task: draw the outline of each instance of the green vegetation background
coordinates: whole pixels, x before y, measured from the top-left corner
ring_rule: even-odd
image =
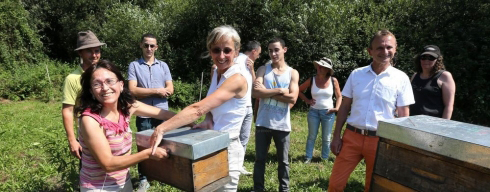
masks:
[[[286,57],[287,63],[299,71],[301,82],[313,74],[312,60],[325,56],[333,59],[336,75],[342,87],[352,69],[369,64],[370,60],[366,51],[371,35],[380,28],[390,29],[398,39],[398,52],[396,58],[396,67],[406,72],[410,77],[413,73],[413,58],[425,44],[436,44],[441,48],[447,69],[453,74],[457,87],[453,120],[490,126],[490,90],[487,85],[490,80],[490,3],[485,0],[448,0],[444,1],[380,0],[352,1],[330,0],[164,0],[101,0],[96,2],[87,0],[2,0],[0,4],[0,98],[16,101],[33,99],[38,101],[21,102],[17,104],[0,103],[0,137],[1,147],[0,191],[9,189],[27,191],[51,190],[54,184],[43,188],[42,182],[48,182],[47,173],[63,174],[52,181],[63,183],[62,188],[70,185],[71,180],[57,180],[68,178],[74,160],[68,158],[59,110],[61,97],[61,89],[64,77],[73,70],[78,62],[75,50],[77,31],[90,29],[95,32],[101,41],[108,44],[102,51],[102,58],[112,60],[125,71],[131,61],[139,57],[141,52],[137,46],[141,35],[150,32],[158,36],[159,46],[157,57],[168,63],[174,78],[175,94],[169,98],[172,107],[180,108],[199,100],[199,82],[203,71],[205,84],[203,91],[205,95],[209,79],[210,59],[201,57],[206,50],[205,39],[208,32],[216,26],[226,24],[234,26],[239,32],[243,42],[256,39],[262,43],[263,52],[255,67],[262,65],[268,60],[266,42],[273,37],[279,36],[286,40],[288,51]],[[325,191],[328,173],[322,173],[320,180],[308,179],[308,174],[317,172],[310,171],[302,173],[309,186],[318,186]],[[304,118],[305,105],[300,102],[294,109],[299,117]],[[37,162],[38,167],[28,164],[14,164],[24,158],[35,164],[38,158],[45,164]],[[26,148],[46,148],[46,153],[30,152]],[[21,176],[5,176],[14,166]],[[59,171],[48,162],[52,158],[59,160]],[[47,139],[31,135],[37,132],[48,135]],[[298,151],[302,151],[305,143],[297,143]],[[43,174],[36,179],[36,173],[40,168]],[[37,140],[47,141],[37,145],[31,145]],[[304,142],[305,136],[298,136],[298,142]],[[307,126],[300,123],[296,129],[302,129]],[[23,104],[28,106],[26,110],[19,110]],[[244,189],[250,189],[250,184],[245,184]],[[292,158],[300,158],[299,153]],[[18,178],[33,177],[25,180]]]
[[[154,0],[103,0],[95,2],[87,0],[68,1],[64,0],[3,0],[0,5],[0,97],[12,100],[35,98],[45,101],[60,100],[60,92],[64,76],[70,72],[78,61],[75,49],[77,31],[90,29],[95,32],[101,41],[107,43],[102,52],[102,58],[113,60],[125,71],[131,61],[141,56],[137,44],[141,35],[150,32],[158,36],[159,46],[157,57],[169,63],[176,85],[176,93],[170,100],[172,106],[183,107],[199,99],[199,83],[202,71],[208,77],[210,59],[201,57],[206,50],[205,39],[208,32],[214,27],[225,24],[232,25],[238,30],[243,42],[254,40],[260,41],[264,50],[269,39],[276,36],[284,38],[289,48],[286,57],[287,63],[298,70],[302,81],[314,73],[311,61],[326,56],[333,60],[337,76],[342,86],[351,71],[355,68],[369,64],[370,60],[366,50],[370,38],[374,32],[381,28],[388,28],[397,36],[398,48],[396,67],[406,72],[410,77],[413,73],[413,58],[426,44],[435,44],[441,47],[447,69],[453,74],[457,87],[453,120],[490,126],[490,89],[486,86],[490,76],[490,3],[485,0],[449,0],[445,1],[379,0],[357,1],[329,0],[169,0],[162,1]],[[268,60],[267,52],[263,51],[261,57],[256,63],[256,69]],[[205,84],[209,82],[209,78],[204,78]]]

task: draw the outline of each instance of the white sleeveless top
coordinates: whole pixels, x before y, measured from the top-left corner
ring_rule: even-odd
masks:
[[[261,98],[259,105],[256,122],[256,126],[260,126],[275,130],[290,132],[291,130],[290,116],[290,112],[289,103],[282,102],[271,98]],[[271,64],[265,64],[266,70],[264,76],[264,84],[267,89],[280,88],[289,88],[290,83],[291,79],[292,68],[290,67],[283,73],[280,75],[276,75],[272,70]]]
[[[248,72],[243,74],[244,76],[247,80],[248,85],[247,92],[245,97],[247,98],[247,106],[250,107],[252,106],[252,94],[251,96],[252,88],[253,79],[252,81],[252,75],[248,67],[247,66],[248,56],[242,53],[241,52],[237,58],[235,58],[236,64],[242,67],[243,67],[243,71]]]
[[[311,92],[312,98],[316,100],[315,105],[311,106],[312,108],[317,109],[330,109],[334,107],[332,97],[334,92],[333,87],[333,78],[330,78],[330,82],[327,87],[322,89],[320,88],[316,85],[315,78],[312,78],[312,85]]]
[[[245,96],[242,98],[233,98],[227,101],[219,106],[215,108],[210,111],[212,113],[214,125],[213,129],[222,132],[228,132],[230,139],[235,139],[239,137],[240,129],[243,121],[247,112],[246,107],[247,101],[247,97]],[[219,82],[217,81],[218,73],[216,68],[214,71],[211,84],[207,94],[208,96],[213,93],[222,85],[225,80],[238,73],[243,75],[248,72],[243,70],[243,68],[236,64],[234,64],[222,75]],[[247,81],[248,84],[248,78]]]

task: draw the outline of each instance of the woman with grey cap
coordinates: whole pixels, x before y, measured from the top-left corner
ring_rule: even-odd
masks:
[[[454,80],[450,72],[446,71],[443,62],[443,57],[438,46],[434,45],[426,45],[422,53],[416,56],[414,61],[416,73],[411,77],[411,83],[415,100],[415,104],[410,106],[410,115],[426,115],[448,119],[451,119],[453,108],[456,88]]]
[[[299,97],[309,105],[310,107],[307,118],[308,124],[308,134],[306,146],[306,154],[305,163],[310,163],[313,155],[313,149],[318,132],[320,123],[322,127],[322,147],[321,158],[327,160],[330,150],[330,141],[333,124],[335,120],[335,112],[337,112],[342,100],[341,91],[337,79],[331,76],[334,74],[332,62],[329,58],[322,58],[321,60],[313,62],[316,70],[316,75],[306,80],[300,87]],[[333,104],[333,96],[334,92],[337,99],[335,107]],[[303,93],[306,89],[307,91]]]

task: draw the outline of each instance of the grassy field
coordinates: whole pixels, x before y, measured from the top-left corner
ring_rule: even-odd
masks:
[[[9,102],[3,100],[0,105],[0,191],[78,191],[78,160],[69,154],[65,133],[62,124],[60,103],[45,103],[37,101]],[[292,112],[293,128],[291,133],[290,160],[290,183],[291,191],[326,191],[333,162],[334,155],[330,155],[329,161],[321,161],[319,157],[320,153],[320,143],[317,139],[314,154],[313,164],[303,164],[307,133],[306,112]],[[266,185],[267,191],[277,191],[278,184],[277,175],[277,162],[275,158],[275,147],[271,146],[266,171]],[[363,191],[365,167],[361,162],[352,174],[345,191]],[[254,134],[252,129],[251,139],[246,152],[245,163],[247,170],[253,170],[255,149]],[[239,191],[253,191],[253,181],[252,176],[240,176]],[[151,191],[180,191],[167,185],[162,185],[153,181]],[[133,184],[137,182],[136,166],[132,166],[131,173]],[[136,132],[133,117],[131,128]],[[136,151],[133,145],[133,152]]]

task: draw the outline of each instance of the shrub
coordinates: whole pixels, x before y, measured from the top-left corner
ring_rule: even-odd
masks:
[[[0,77],[5,80],[0,81],[0,97],[7,98],[16,101],[30,98],[43,100],[44,101],[50,101],[60,99],[64,78],[68,74],[73,70],[73,68],[54,61],[44,60],[46,61],[41,61],[39,65],[28,66],[23,64],[19,64],[15,71],[9,72],[0,68]],[[49,70],[49,79],[48,76],[48,72]]]
[[[178,107],[183,108],[192,104],[199,101],[200,89],[201,91],[200,83],[201,82],[197,81],[193,83],[186,83],[179,79],[175,80],[173,80],[174,90],[174,94],[168,98],[169,102],[169,106],[173,107],[171,108]],[[209,85],[203,85],[201,93],[201,99],[202,99],[207,96],[206,95],[208,90]]]

